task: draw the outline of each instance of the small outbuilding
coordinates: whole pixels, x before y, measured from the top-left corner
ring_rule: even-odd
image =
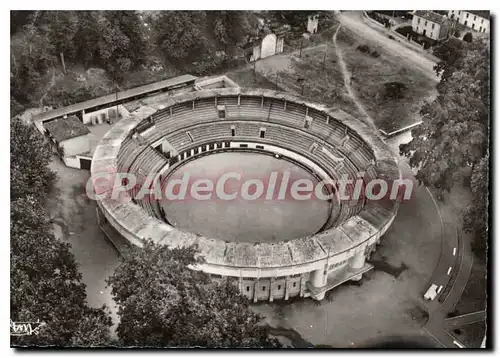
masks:
[[[97,139],[83,123],[75,116],[71,116],[66,118],[59,118],[43,123],[46,133],[54,144],[58,152],[67,166],[80,169],[90,169],[92,144],[97,142]]]
[[[319,16],[318,14],[308,15],[307,31],[312,34],[313,34],[317,33],[318,29],[319,20]]]
[[[286,32],[284,31],[279,31],[275,33],[269,33],[266,35],[246,46],[247,53],[249,53],[249,58],[251,62],[281,53],[284,51],[284,40]]]

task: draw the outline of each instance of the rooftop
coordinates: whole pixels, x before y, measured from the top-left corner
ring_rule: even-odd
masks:
[[[73,114],[88,109],[120,101],[124,101],[128,99],[133,100],[135,97],[161,90],[165,88],[192,83],[197,79],[197,77],[187,74],[153,83],[133,88],[123,91],[96,98],[57,109],[51,111],[43,112],[32,117],[34,121],[44,121],[70,114]]]
[[[424,10],[415,10],[413,13],[414,16],[417,16],[425,19],[435,23],[442,24],[446,19],[445,15],[441,15],[432,11]]]
[[[61,142],[65,140],[89,134],[90,130],[75,116],[69,116],[71,117],[55,119],[49,122],[44,123],[44,126],[56,142]]]

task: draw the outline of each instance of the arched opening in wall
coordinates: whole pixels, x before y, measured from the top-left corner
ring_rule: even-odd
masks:
[[[217,107],[218,115],[219,119],[222,119],[226,118],[226,109],[224,105],[218,105]]]
[[[312,118],[308,116],[306,116],[305,119],[304,124],[304,128],[306,129],[310,128],[310,127],[312,124]]]

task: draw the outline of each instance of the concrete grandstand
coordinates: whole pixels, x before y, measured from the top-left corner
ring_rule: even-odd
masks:
[[[92,160],[91,173],[94,178],[125,172],[145,176],[149,173],[157,173],[163,181],[181,167],[202,157],[224,152],[246,152],[279,156],[306,169],[319,179],[339,179],[343,174],[353,178],[360,172],[365,172],[368,180],[381,179],[391,182],[402,178],[393,153],[371,128],[344,112],[285,93],[258,89],[241,89],[234,87],[213,89],[186,93],[170,97],[163,101],[143,106],[130,113],[113,126],[97,146]],[[141,246],[143,238],[171,246],[197,244],[206,262],[198,268],[214,276],[233,276],[243,295],[255,301],[285,299],[298,296],[322,300],[327,291],[349,280],[360,280],[363,274],[373,268],[366,260],[394,220],[399,206],[399,200],[341,202],[334,200],[329,207],[327,217],[320,230],[304,237],[272,242],[249,242],[208,237],[170,225],[160,202],[149,200],[116,200],[107,196],[98,200],[98,219],[102,229],[119,250],[130,245]],[[137,189],[133,188],[125,194],[133,198]],[[96,183],[96,191],[103,191]]]

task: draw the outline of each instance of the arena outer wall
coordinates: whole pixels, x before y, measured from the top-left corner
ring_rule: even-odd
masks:
[[[373,177],[391,182],[402,179],[395,156],[373,129],[344,112],[285,93],[270,90],[229,88],[199,91],[178,95],[154,107],[142,107],[121,120],[106,134],[97,147],[92,161],[91,174],[95,186],[97,177],[114,177],[114,173],[123,171],[167,173],[172,167],[171,158],[176,157],[177,165],[202,153],[206,155],[213,150],[225,150],[216,143],[230,143],[229,148],[233,150],[242,143],[249,144],[244,150],[262,150],[275,151],[281,148],[284,155],[299,161],[310,167],[312,161],[324,169],[323,173],[334,176],[338,164],[329,159],[328,153],[340,153],[353,170],[365,171]],[[206,261],[201,267],[196,268],[215,276],[230,276],[237,279],[241,293],[254,301],[284,299],[299,296],[322,300],[327,291],[349,280],[360,280],[363,274],[374,267],[365,262],[395,218],[400,201],[370,202],[346,214],[339,220],[332,220],[325,230],[312,236],[280,242],[276,244],[231,242],[208,238],[178,230],[160,219],[157,206],[150,203],[124,202],[111,199],[109,195],[98,201],[98,220],[105,233],[118,248],[129,244],[141,247],[143,239],[149,238],[155,242],[173,247],[197,244]],[[186,134],[185,128],[195,128],[226,126],[222,130],[238,128],[240,122],[243,128],[248,125],[276,129],[277,138],[262,139],[255,133],[229,134],[225,132],[212,139],[196,137],[187,143],[174,138]],[[281,137],[284,133],[290,134],[290,140]],[[158,152],[168,153],[168,158]],[[223,118],[219,117],[224,110]]]

